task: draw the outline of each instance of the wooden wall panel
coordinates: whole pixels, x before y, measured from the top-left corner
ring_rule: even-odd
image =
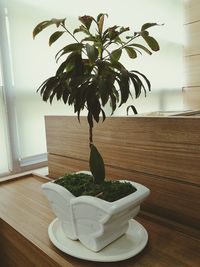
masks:
[[[187,34],[186,39],[185,54],[186,56],[191,55],[199,55],[200,53],[200,20],[194,23],[190,23],[186,25],[185,26],[185,30]],[[199,2],[200,4],[200,1]]]
[[[109,118],[102,124],[100,123],[94,130],[94,142],[98,147],[104,158],[106,164],[116,167],[123,168],[153,175],[165,177],[169,179],[174,179],[191,183],[200,184],[200,173],[199,169],[200,155],[200,124],[198,118],[178,117],[170,117],[166,118],[158,117],[122,117]],[[46,116],[47,148],[49,153],[87,161],[89,157],[88,140],[88,126],[85,118],[81,119],[80,125],[75,117],[56,117]]]
[[[192,23],[198,21],[200,18],[200,10],[199,12],[200,8],[200,1],[198,0],[185,0],[185,24]]]
[[[200,110],[200,87],[187,87],[183,89],[184,97],[183,96],[184,105],[186,108],[194,110]]]
[[[126,169],[120,168],[115,168],[110,166],[106,166],[106,174],[109,179],[126,179],[141,183],[148,187],[151,191],[150,195],[142,206],[142,209],[149,212],[175,221],[184,224],[197,228],[199,227],[200,215],[199,211],[200,207],[199,188],[191,184],[181,182],[177,183],[177,181],[167,179],[163,179],[163,177],[155,176],[140,172],[132,171]],[[66,172],[72,172],[84,170],[88,170],[88,161],[80,161],[76,159],[69,158],[51,154],[49,154],[49,171],[53,177],[58,177],[62,176]]]
[[[185,55],[185,79],[186,83],[184,86],[183,91],[184,95],[183,95],[185,107],[189,109],[200,109],[200,96],[194,88],[198,89],[200,86],[200,0],[186,0],[185,3],[185,32],[186,42],[184,51]],[[187,89],[185,87],[193,87],[193,90]]]
[[[189,56],[185,57],[185,83],[186,81],[185,87],[199,87],[200,85],[200,53],[199,55]]]

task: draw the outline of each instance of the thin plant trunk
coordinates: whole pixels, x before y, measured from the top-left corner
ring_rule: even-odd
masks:
[[[90,148],[93,143],[93,126],[90,125],[89,128],[89,147],[90,145]]]

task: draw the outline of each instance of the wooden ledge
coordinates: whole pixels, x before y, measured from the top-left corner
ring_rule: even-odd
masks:
[[[48,202],[42,192],[41,185],[47,181],[47,178],[32,174],[24,176],[10,179],[3,179],[0,183],[0,258],[2,266],[10,267],[37,266],[49,267],[54,266],[74,266],[78,267],[91,266],[108,266],[104,263],[95,263],[74,258],[63,253],[53,246],[48,237],[47,230],[49,223],[55,218],[49,207]],[[137,256],[125,261],[116,263],[109,263],[109,266],[122,267],[130,266],[139,267],[149,266],[150,267],[198,267],[200,251],[199,232],[196,230],[186,231],[178,225],[147,213],[141,213],[136,219],[144,225],[148,232],[149,236],[149,242],[145,249]]]

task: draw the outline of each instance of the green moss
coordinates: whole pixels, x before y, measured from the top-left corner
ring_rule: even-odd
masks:
[[[119,181],[104,181],[103,183],[99,184],[94,183],[94,179],[93,176],[86,174],[81,173],[77,174],[66,174],[61,178],[60,178],[54,182],[64,187],[70,191],[76,197],[85,195],[94,196],[110,202],[112,202],[124,197],[136,191],[136,189],[131,183],[127,182],[122,183]]]

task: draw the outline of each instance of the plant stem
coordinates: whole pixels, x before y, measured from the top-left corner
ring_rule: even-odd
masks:
[[[89,147],[90,145],[90,148],[93,143],[93,126],[90,125],[89,128]]]
[[[66,28],[64,24],[61,25],[70,36],[78,43],[80,43],[76,37]]]

